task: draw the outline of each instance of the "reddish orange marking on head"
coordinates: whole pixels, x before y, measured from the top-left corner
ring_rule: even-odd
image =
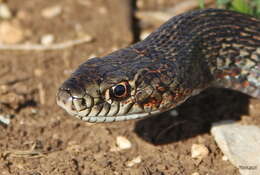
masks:
[[[157,88],[158,91],[162,91],[160,92],[166,91],[165,87],[159,86]]]
[[[250,85],[251,84],[247,81],[243,81],[245,82],[242,82],[242,85],[245,89],[245,87],[249,87]]]
[[[150,98],[150,101],[144,104],[144,106],[151,107],[157,107],[160,103],[160,101],[159,101],[154,98]]]
[[[161,73],[161,70],[159,69],[157,70],[150,70],[147,72],[152,73]]]
[[[235,76],[239,75],[240,71],[238,70],[224,70],[224,71],[218,74],[217,73],[217,78],[224,78],[226,76]]]

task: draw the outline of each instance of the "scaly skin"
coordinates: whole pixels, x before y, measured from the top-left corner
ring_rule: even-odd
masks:
[[[170,110],[183,102],[188,98],[211,86],[218,86],[235,89],[248,94],[256,98],[260,98],[260,20],[249,16],[230,11],[215,9],[207,9],[182,14],[174,17],[164,24],[144,40],[128,47],[119,50],[101,58],[93,58],[82,64],[60,88],[57,95],[57,100],[58,104],[71,114],[76,116],[83,120],[90,122],[109,122],[139,118],[160,112]],[[119,93],[114,90],[119,85],[123,86],[125,91],[122,96],[114,95]]]

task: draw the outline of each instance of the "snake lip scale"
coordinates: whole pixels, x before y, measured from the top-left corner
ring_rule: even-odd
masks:
[[[209,87],[215,86],[234,89],[260,99],[260,20],[250,16],[226,10],[216,9],[204,9],[181,14],[172,18],[152,33],[145,39],[130,46],[119,50],[100,58],[93,58],[80,65],[72,75],[63,83],[59,89],[56,97],[58,105],[65,109],[68,113],[88,122],[109,122],[126,120],[140,118],[169,110],[184,102],[188,98],[199,93]]]

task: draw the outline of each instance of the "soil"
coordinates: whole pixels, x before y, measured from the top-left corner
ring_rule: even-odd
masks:
[[[137,20],[132,20],[131,15],[132,7],[128,6],[125,0],[54,0],[37,0],[29,1],[14,0],[8,1],[8,5],[23,28],[29,31],[24,42],[38,43],[43,35],[50,33],[54,35],[57,43],[77,38],[87,34],[93,37],[95,41],[62,50],[46,51],[1,51],[0,60],[0,114],[11,118],[10,125],[0,124],[0,175],[98,175],[102,174],[113,175],[129,174],[134,175],[146,174],[161,175],[167,174],[172,175],[187,175],[197,172],[201,174],[217,175],[221,174],[236,175],[239,171],[228,161],[223,160],[223,155],[210,132],[210,128],[213,122],[224,120],[236,120],[249,124],[260,125],[260,102],[241,93],[223,89],[210,89],[188,100],[174,111],[141,120],[101,124],[88,124],[70,116],[55,104],[55,95],[59,86],[79,64],[94,56],[102,56],[114,50],[128,45],[137,40],[140,30]],[[151,10],[177,4],[180,0],[154,1],[145,0],[137,3],[143,4],[141,8]],[[201,160],[191,158],[191,148],[192,144],[204,144],[209,150],[209,154]],[[57,5],[62,7],[62,14],[49,19],[42,18],[41,11],[45,8]],[[117,136],[125,136],[132,144],[131,149],[121,150],[115,149]],[[129,162],[138,157],[142,161],[130,166]],[[177,111],[178,115],[172,115]],[[134,30],[139,28],[139,32]]]

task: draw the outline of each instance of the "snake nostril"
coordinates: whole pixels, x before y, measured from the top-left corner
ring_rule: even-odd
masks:
[[[56,99],[57,100],[57,104],[69,112],[72,112],[74,110],[74,106],[72,102],[73,100],[73,98],[68,90],[60,88],[57,94]]]

